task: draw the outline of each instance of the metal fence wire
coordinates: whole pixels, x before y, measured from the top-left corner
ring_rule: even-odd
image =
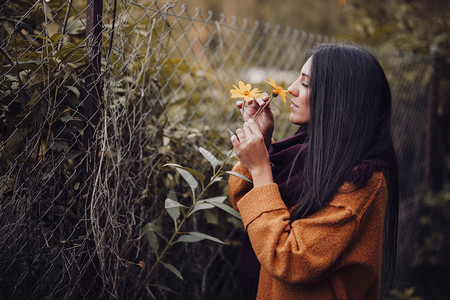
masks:
[[[296,79],[309,49],[316,43],[327,42],[328,38],[292,29],[235,19],[227,23],[225,16],[169,3],[162,5],[155,1],[91,1],[65,0],[5,0],[0,5],[1,66],[0,88],[0,299],[129,298],[141,283],[155,257],[146,240],[145,228],[151,224],[161,226],[165,232],[170,231],[170,222],[164,214],[164,198],[172,188],[182,201],[186,194],[175,174],[161,166],[166,162],[176,162],[207,173],[208,167],[196,150],[208,140],[223,150],[229,148],[227,129],[236,129],[240,121],[229,95],[230,86],[242,80],[264,89],[264,81],[271,77],[285,86]],[[427,58],[374,49],[388,76],[393,94],[393,133],[400,162],[402,188],[400,257],[407,257],[407,247],[423,192],[425,122],[426,92],[431,71]],[[197,216],[186,225],[186,231],[199,227],[227,242],[221,246],[205,242],[174,247],[167,259],[181,271],[185,280],[180,280],[164,269],[159,270],[147,283],[143,298],[168,299],[181,297],[191,299],[235,299],[234,268],[242,229],[238,223],[218,212]],[[275,139],[287,138],[294,131],[287,118],[288,106],[276,100],[273,104],[276,121]],[[213,193],[225,195],[227,186],[223,185]]]

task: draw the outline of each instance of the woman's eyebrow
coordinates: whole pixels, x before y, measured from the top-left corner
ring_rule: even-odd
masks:
[[[309,75],[305,73],[301,73],[301,75],[306,77],[310,78],[310,75]]]

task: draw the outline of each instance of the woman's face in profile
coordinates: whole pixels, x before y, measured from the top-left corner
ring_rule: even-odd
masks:
[[[311,67],[312,57],[310,57],[303,66],[301,71],[300,76],[288,89],[289,93],[293,96],[291,100],[292,103],[290,107],[291,111],[289,118],[292,123],[298,125],[302,125],[307,124],[310,120],[310,95],[311,91],[310,86],[310,71]]]

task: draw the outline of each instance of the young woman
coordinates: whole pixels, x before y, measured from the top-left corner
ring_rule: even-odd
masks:
[[[395,155],[390,134],[391,102],[390,89],[383,70],[375,58],[367,51],[356,46],[337,44],[316,45],[301,71],[300,76],[287,90],[292,94],[290,121],[301,127],[296,135],[281,142],[271,143],[274,121],[269,105],[255,122],[251,117],[266,99],[252,101],[243,112],[241,101],[236,104],[244,115],[245,125],[230,138],[240,160],[232,169],[252,179],[253,184],[232,175],[229,181],[229,195],[234,208],[239,210],[250,240],[248,247],[243,243],[239,272],[244,275],[240,286],[247,290],[246,299],[253,297],[251,290],[252,275],[257,281],[257,299],[378,299],[380,295],[383,233],[388,277],[392,278],[395,264],[398,205],[398,180]],[[255,253],[257,259],[251,260]]]

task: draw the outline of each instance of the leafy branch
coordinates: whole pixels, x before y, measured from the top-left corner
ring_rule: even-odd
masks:
[[[192,205],[188,208],[184,205],[178,202],[175,194],[170,192],[165,202],[165,208],[167,212],[174,221],[174,231],[163,250],[157,256],[156,260],[135,292],[132,299],[136,299],[147,282],[159,264],[163,265],[167,269],[181,279],[184,279],[177,268],[170,264],[162,262],[164,257],[170,247],[179,242],[197,242],[205,239],[224,244],[224,242],[212,236],[199,232],[182,232],[181,229],[187,220],[197,211],[210,209],[216,207],[221,209],[239,219],[241,218],[239,213],[232,208],[224,203],[226,196],[222,196],[204,199],[203,198],[210,187],[215,183],[221,181],[224,175],[233,175],[248,181],[251,181],[241,174],[231,171],[224,171],[224,168],[234,153],[234,149],[229,151],[227,155],[223,153],[216,147],[210,143],[211,146],[219,153],[221,160],[217,159],[211,152],[200,146],[198,151],[211,163],[213,170],[213,174],[205,186],[205,176],[196,170],[173,163],[165,164],[164,167],[173,167],[190,186],[192,194]],[[160,228],[152,223],[149,223],[145,228],[143,234],[147,234],[150,246],[155,253],[158,253],[159,247],[157,235],[164,237]],[[200,182],[201,190],[197,196],[196,191],[199,186],[198,182]]]

